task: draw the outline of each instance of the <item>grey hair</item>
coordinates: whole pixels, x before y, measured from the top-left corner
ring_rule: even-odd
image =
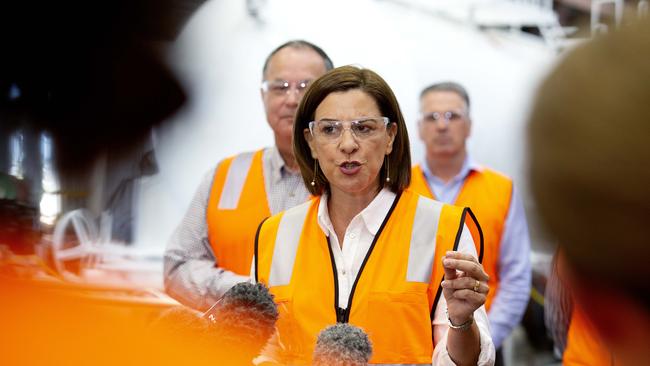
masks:
[[[313,356],[313,366],[366,366],[372,354],[372,345],[367,335],[361,328],[345,323],[338,323],[322,330],[319,334]]]
[[[465,102],[468,113],[470,106],[470,99],[467,91],[460,83],[449,81],[445,81],[447,82],[442,82],[433,84],[423,89],[420,95],[420,99],[426,94],[430,92],[451,92],[455,93],[461,97]]]
[[[267,57],[264,64],[263,69],[263,78],[265,77],[268,66],[272,57],[281,50],[288,47],[295,49],[310,49],[314,51],[322,58],[326,71],[328,71],[334,68],[333,63],[329,56],[325,52],[325,51],[318,46],[310,42],[303,40],[299,39],[297,40],[291,40],[279,46],[272,51]]]

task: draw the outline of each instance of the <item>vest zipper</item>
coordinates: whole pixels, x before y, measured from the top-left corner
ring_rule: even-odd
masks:
[[[344,309],[339,307],[338,306],[336,310],[337,314],[337,323],[345,323],[347,322],[346,315],[346,309]]]
[[[330,242],[329,237],[326,237],[328,250],[331,262],[331,267],[333,272],[334,288],[334,307],[336,318],[337,323],[344,323],[344,317],[345,309],[339,308],[338,303],[339,292],[338,285],[338,278],[335,261]]]
[[[397,195],[375,236],[371,245],[361,265],[351,290],[347,308],[343,309],[338,306],[339,291],[338,286],[338,279],[335,262],[329,239],[329,237],[327,237],[328,248],[330,256],[334,278],[335,293],[334,300],[334,307],[338,324],[339,323],[348,323],[349,321],[353,299],[358,281],[361,276],[367,262],[374,249],[375,245],[401,197],[401,192],[397,194]]]

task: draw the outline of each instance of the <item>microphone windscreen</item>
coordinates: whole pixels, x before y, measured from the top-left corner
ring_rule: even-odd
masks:
[[[372,345],[367,335],[362,329],[347,323],[339,323],[326,328],[319,333],[313,357],[313,366],[366,366],[372,354]]]

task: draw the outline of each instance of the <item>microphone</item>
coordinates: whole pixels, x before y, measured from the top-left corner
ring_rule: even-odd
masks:
[[[372,355],[372,345],[366,333],[360,328],[347,323],[338,323],[324,329],[319,333],[314,352],[312,366],[366,366]]]
[[[250,361],[259,354],[275,331],[275,325],[279,316],[277,307],[273,300],[273,296],[263,284],[254,284],[243,282],[232,287],[207,311],[203,314],[203,318],[207,319],[212,327],[210,333],[220,349],[227,350],[229,357],[236,357],[240,360]]]

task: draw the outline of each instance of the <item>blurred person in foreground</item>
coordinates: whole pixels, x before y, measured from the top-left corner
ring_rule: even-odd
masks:
[[[94,3],[93,11],[86,10],[87,2],[76,0],[62,2],[36,1],[4,1],[0,6],[0,41],[3,55],[0,59],[0,138],[6,138],[18,128],[27,128],[37,133],[46,132],[52,136],[57,173],[64,180],[91,169],[95,159],[105,152],[117,153],[133,148],[151,133],[152,127],[159,125],[185,102],[186,96],[178,81],[164,61],[161,53],[176,37],[194,10],[202,4],[204,0],[165,0],[161,3],[152,1],[99,0]],[[6,158],[3,151],[0,160]]]
[[[382,78],[371,70],[348,66],[335,69],[316,80],[308,90],[298,109],[294,131],[294,151],[305,183],[315,198],[268,219],[260,225],[255,247],[255,258],[251,272],[257,282],[264,283],[274,295],[280,312],[277,336],[263,355],[279,362],[310,365],[317,334],[325,327],[337,323],[349,323],[362,328],[367,332],[373,345],[372,363],[401,364],[488,365],[494,363],[494,349],[489,333],[484,304],[488,291],[487,276],[477,259],[474,240],[480,240],[478,225],[466,209],[444,204],[418,195],[408,190],[411,170],[408,134],[399,105],[391,89]]]
[[[33,222],[26,230],[41,230],[40,203],[44,208],[43,217],[67,210],[91,205],[92,194],[102,192],[109,186],[108,176],[122,176],[118,169],[110,170],[98,162],[107,155],[133,157],[130,153],[141,148],[140,144],[151,136],[153,128],[160,125],[185,102],[186,96],[178,81],[164,61],[161,52],[174,40],[186,21],[203,0],[163,0],[160,4],[147,0],[126,1],[97,0],[90,12],[85,1],[70,0],[62,2],[40,1],[3,1],[0,5],[0,42],[2,49],[0,60],[0,181],[5,172],[20,178],[18,186],[27,188],[26,198],[1,201],[1,212],[13,213]],[[7,245],[16,253],[35,253],[35,242],[28,242],[7,227],[8,220],[0,220],[0,245]],[[100,172],[104,173],[104,181],[91,187],[88,181],[91,175]],[[131,222],[130,217],[123,215],[113,222]],[[61,206],[45,199],[55,197]],[[139,161],[131,161],[129,166],[137,166]],[[98,210],[104,203],[94,202]],[[43,195],[45,189],[50,193],[49,198]]]
[[[318,336],[314,352],[312,366],[367,366],[372,353],[372,346],[367,335],[362,329],[346,323],[338,323],[322,330]]]
[[[556,237],[566,258],[566,273],[572,293],[602,340],[612,351],[614,364],[629,365],[647,364],[650,359],[650,281],[650,240],[648,236],[648,219],[650,215],[650,170],[646,167],[650,159],[650,50],[650,24],[647,20],[636,24],[623,26],[618,30],[574,49],[551,73],[540,87],[530,120],[530,169],[532,189],[541,216],[549,231]]]
[[[581,365],[598,366],[608,366],[614,363],[612,353],[603,343],[590,320],[585,314],[584,305],[575,301],[571,287],[571,280],[567,276],[567,265],[565,256],[559,249],[554,255],[551,265],[551,270],[546,285],[544,301],[544,322],[548,333],[553,341],[555,354],[562,360],[562,364],[566,366],[577,366]]]
[[[42,1],[0,1],[0,42],[2,49],[0,60],[0,139],[5,139],[18,129],[25,128],[38,134],[47,133],[52,137],[56,172],[62,181],[88,173],[99,156],[108,151],[116,152],[130,149],[174,112],[185,100],[185,93],[161,57],[161,48],[173,41],[190,15],[204,1],[198,0],[172,0],[150,1],[98,0],[90,4],[86,1],[73,0],[60,2]],[[155,364],[160,365],[203,364],[202,359],[190,351],[171,354],[160,351],[162,338],[148,338],[146,323],[161,310],[160,304],[141,298],[129,301],[118,294],[85,284],[66,282],[34,256],[16,256],[7,270],[0,268],[0,340],[2,365],[80,365]],[[24,246],[36,246],[41,238],[36,222],[32,227],[0,219],[0,267],[5,263],[5,244],[11,249],[17,240],[28,242]],[[2,196],[0,212],[18,203],[21,195]],[[15,232],[16,226],[21,230],[34,230],[28,236]],[[38,151],[40,146],[25,146]]]
[[[411,189],[423,195],[447,203],[471,208],[476,215],[483,231],[485,244],[482,253],[481,263],[490,277],[489,282],[490,290],[486,302],[492,337],[499,356],[501,345],[521,320],[528,303],[531,284],[530,240],[525,212],[511,179],[501,173],[477,163],[467,152],[466,142],[470,135],[472,125],[469,95],[463,86],[454,82],[444,82],[428,86],[420,93],[420,117],[418,123],[419,136],[426,147],[425,158],[413,168]],[[497,365],[501,362],[501,356],[497,358]]]
[[[265,108],[267,121],[274,133],[275,146],[253,152],[247,152],[225,159],[207,173],[197,190],[183,219],[169,241],[165,254],[164,269],[165,288],[170,295],[182,303],[200,310],[205,310],[221,297],[225,291],[237,283],[247,281],[253,254],[253,244],[256,230],[262,219],[307,201],[309,194],[302,181],[292,149],[292,131],[296,109],[306,89],[311,82],[332,68],[332,62],[322,49],[311,43],[301,40],[293,40],[279,46],[267,57],[262,71],[261,96]]]

